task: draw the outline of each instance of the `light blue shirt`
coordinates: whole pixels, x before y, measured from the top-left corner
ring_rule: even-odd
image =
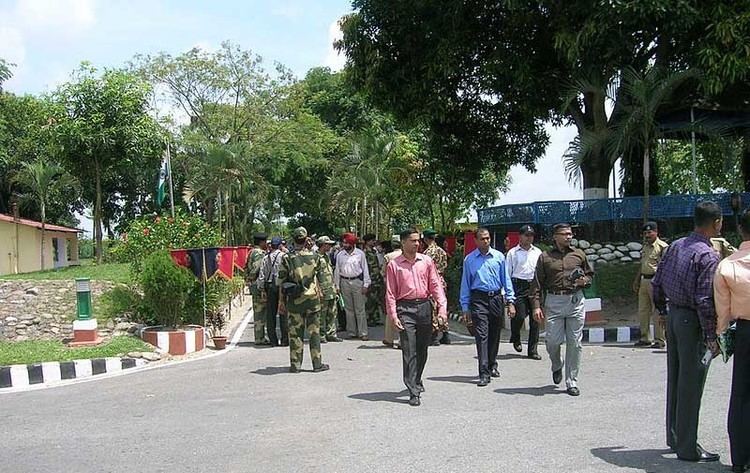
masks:
[[[472,290],[478,290],[486,292],[498,292],[503,291],[508,302],[515,302],[515,296],[504,255],[491,247],[486,255],[482,255],[480,251],[476,249],[466,256],[463,265],[463,272],[460,293],[460,302],[463,312],[469,312],[470,295]]]

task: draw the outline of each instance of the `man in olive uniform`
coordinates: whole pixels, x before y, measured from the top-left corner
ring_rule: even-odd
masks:
[[[448,292],[445,281],[445,274],[448,264],[447,254],[444,249],[439,246],[436,241],[437,232],[430,228],[423,231],[423,239],[426,247],[424,254],[430,257],[434,262],[443,286],[444,292]],[[450,339],[448,333],[449,328],[447,320],[438,318],[437,313],[437,304],[433,304],[432,323],[433,332],[432,337],[432,345],[437,346],[441,344],[450,344]]]
[[[322,363],[320,333],[320,312],[321,308],[320,297],[320,282],[325,279],[325,269],[323,261],[319,254],[313,252],[305,247],[308,234],[304,227],[298,227],[293,232],[295,250],[293,254],[289,254],[284,256],[278,272],[278,284],[284,294],[289,321],[290,373],[300,373],[303,359],[303,337],[306,328],[310,338],[309,344],[314,373],[328,370],[329,366]]]
[[[727,257],[737,252],[737,248],[736,248],[723,237],[715,237],[710,239],[711,244],[714,250],[718,253],[720,260],[722,260]]]
[[[267,235],[260,233],[254,234],[254,246],[252,251],[247,259],[245,271],[245,280],[252,296],[254,324],[255,346],[271,345],[265,333],[266,329],[266,306],[267,298],[264,288],[258,286],[257,282],[259,273],[267,250]]]
[[[382,269],[376,248],[377,242],[375,234],[367,234],[363,236],[365,256],[371,280],[371,284],[367,293],[366,306],[367,322],[368,326],[375,326],[380,324],[384,294],[384,280],[382,276]]]
[[[333,270],[328,254],[332,246],[335,242],[327,236],[321,236],[316,240],[317,251],[324,266],[324,277],[320,282],[322,296],[321,299],[322,310],[321,308],[320,319],[321,343],[332,342],[340,342],[343,340],[337,336],[337,308],[338,294],[333,284]]]
[[[640,272],[636,277],[634,289],[638,297],[638,309],[640,321],[640,340],[634,344],[638,347],[664,348],[666,342],[664,325],[658,321],[654,325],[654,339],[652,344],[650,337],[650,329],[651,321],[655,319],[657,314],[653,302],[653,297],[651,281],[668,246],[665,242],[658,237],[658,227],[656,222],[650,221],[645,224],[642,229],[644,241],[641,255]]]

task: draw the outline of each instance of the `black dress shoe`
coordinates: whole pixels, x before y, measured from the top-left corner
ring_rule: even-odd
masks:
[[[575,387],[570,387],[565,391],[571,396],[578,396],[580,395],[580,391],[579,388]]]
[[[341,342],[344,340],[336,336],[327,336],[326,339],[327,341],[332,342]]]
[[[411,396],[409,400],[409,405],[412,406],[416,407],[421,405],[420,397],[416,396]]]
[[[331,367],[327,364],[321,364],[320,366],[313,369],[313,372],[319,372],[328,371],[330,368]]]
[[[719,461],[721,455],[709,452],[705,450],[699,445],[697,447],[697,457],[691,457],[689,458],[681,457],[678,453],[677,457],[682,460],[687,461],[702,463],[714,462]]]
[[[500,377],[500,373],[498,369],[497,368],[493,368],[491,372],[491,377],[498,378]]]
[[[483,378],[485,377],[481,378],[480,379],[477,385],[479,387],[483,387],[487,386],[490,382],[490,379],[488,378]]]
[[[448,332],[443,332],[443,334],[440,340],[440,343],[445,345],[449,345],[451,344],[451,340],[449,336]]]
[[[321,344],[329,342],[325,339],[327,338],[321,337],[320,342]]]
[[[294,366],[290,366],[289,371],[291,373],[300,373],[301,371],[301,369]]]
[[[557,385],[562,381],[562,369],[558,369],[558,370],[553,371],[553,383]]]
[[[540,355],[537,353],[530,353],[528,356],[528,358],[535,360],[540,360],[542,359]]]
[[[519,342],[515,342],[517,343],[513,343],[513,348],[514,348],[516,352],[522,352],[522,344]]]
[[[420,393],[424,393],[425,392],[425,388],[424,388],[423,384],[419,383],[417,385],[417,389]]]

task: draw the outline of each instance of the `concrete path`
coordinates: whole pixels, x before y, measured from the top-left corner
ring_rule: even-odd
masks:
[[[302,374],[288,374],[288,351],[283,348],[252,348],[250,325],[238,349],[221,356],[100,381],[40,391],[8,394],[0,397],[0,469],[4,472],[298,472],[448,471],[573,472],[669,472],[726,471],[729,458],[725,424],[732,364],[713,363],[704,397],[699,437],[705,448],[722,453],[722,464],[695,465],[678,461],[664,449],[665,353],[614,346],[585,346],[579,399],[552,385],[548,359],[533,361],[517,356],[508,343],[502,343],[499,356],[502,376],[484,389],[475,384],[475,346],[466,341],[430,349],[422,407],[409,407],[401,379],[401,352],[383,347],[379,341],[324,344],[324,359],[333,369],[323,373],[312,373],[307,346]]]

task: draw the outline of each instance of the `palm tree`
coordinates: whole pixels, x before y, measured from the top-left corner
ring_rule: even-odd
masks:
[[[68,187],[79,188],[79,183],[75,178],[66,172],[64,168],[57,163],[38,157],[35,161],[22,163],[20,171],[14,176],[14,182],[28,189],[28,193],[21,196],[29,199],[33,199],[40,207],[42,229],[40,257],[41,261],[41,269],[45,270],[45,242],[46,220],[46,210],[50,195],[61,188]]]
[[[658,67],[652,67],[644,75],[632,68],[628,68],[623,71],[621,91],[625,98],[621,116],[614,129],[614,149],[617,155],[621,155],[628,150],[639,147],[643,150],[643,173],[644,183],[643,222],[648,221],[650,202],[649,188],[651,148],[660,136],[660,132],[657,120],[657,114],[660,108],[669,100],[676,89],[688,79],[697,77],[697,71],[689,70],[674,72]]]

